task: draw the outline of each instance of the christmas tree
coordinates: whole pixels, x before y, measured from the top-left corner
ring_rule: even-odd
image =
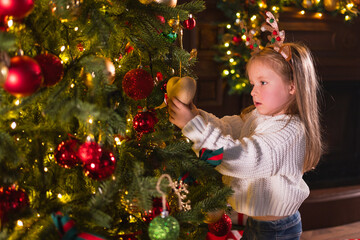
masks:
[[[195,26],[195,18],[189,15],[204,10],[204,1],[196,0],[178,4],[176,0],[27,0],[0,1],[0,211],[1,239],[204,239],[209,228],[204,222],[208,212],[226,208],[226,199],[231,193],[231,189],[223,186],[220,174],[206,161],[199,159],[191,149],[191,142],[182,136],[181,131],[168,121],[167,107],[162,107],[166,94],[166,83],[170,78],[187,76],[197,79],[191,69],[196,62],[196,56],[182,48],[182,28],[191,29]]]

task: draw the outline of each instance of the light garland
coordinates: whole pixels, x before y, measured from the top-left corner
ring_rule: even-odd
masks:
[[[299,9],[298,14],[310,16],[317,19],[323,19],[325,13],[333,15],[342,15],[345,22],[350,22],[356,18],[359,14],[360,6],[360,1],[354,0],[327,0],[321,1],[317,0],[307,1],[299,0],[277,1],[268,0],[258,1],[254,0],[244,1],[229,1],[223,0],[219,2],[218,6],[231,21],[220,25],[225,28],[225,33],[222,37],[222,41],[218,46],[219,54],[214,59],[222,64],[221,75],[224,80],[229,84],[229,94],[236,94],[249,93],[251,89],[245,71],[245,67],[247,62],[250,57],[250,49],[245,46],[246,38],[245,34],[241,30],[240,25],[241,21],[245,22],[249,29],[254,29],[254,36],[257,37],[260,35],[260,26],[263,21],[263,12],[270,11],[275,14],[281,12],[284,6],[294,6]]]

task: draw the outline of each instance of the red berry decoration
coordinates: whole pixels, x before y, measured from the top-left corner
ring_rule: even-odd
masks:
[[[160,215],[163,210],[162,202],[162,198],[154,198],[153,200],[152,209],[144,212],[142,215],[142,219],[147,223],[150,223],[155,217]],[[169,211],[169,205],[167,201],[166,204],[166,210]]]
[[[225,214],[224,213],[222,217],[219,221],[208,225],[209,231],[216,236],[220,237],[221,236],[226,236],[231,230],[232,226],[232,222],[229,216]]]
[[[85,164],[86,164],[89,162],[93,161],[93,159],[99,159],[102,154],[102,148],[95,142],[91,141],[87,141],[81,145],[78,150],[78,156],[81,161]]]
[[[140,112],[136,114],[133,120],[133,126],[136,131],[141,134],[152,132],[154,131],[154,127],[158,120],[155,114],[155,112],[151,112],[148,111],[144,112]]]
[[[79,144],[77,140],[75,140],[71,139],[58,145],[57,149],[55,151],[55,158],[58,164],[66,168],[71,168],[80,163],[80,160],[77,154],[80,145]]]
[[[84,50],[84,45],[83,47],[82,43],[78,43],[77,46],[78,50],[81,52],[85,51]]]
[[[0,15],[0,31],[4,32],[8,31],[9,27],[8,29],[7,19],[7,16],[4,16]]]
[[[116,162],[115,155],[114,157],[113,153],[108,150],[102,150],[101,152],[101,156],[97,157],[95,155],[92,159],[87,161],[84,165],[84,167],[85,175],[90,177],[96,180],[102,180],[107,178],[113,174],[115,170]]]
[[[38,63],[33,59],[27,56],[16,56],[11,58],[9,70],[8,75],[3,87],[8,92],[13,95],[17,97],[23,97],[28,96],[36,92],[42,83],[43,79],[41,69]]]
[[[194,18],[190,15],[189,19],[185,20],[183,23],[184,28],[189,29],[187,30],[191,30],[196,26],[196,22]]]
[[[236,45],[240,44],[242,42],[242,38],[239,36],[234,36],[232,39],[233,44]]]
[[[44,78],[43,85],[46,86],[52,86],[59,82],[62,78],[64,73],[63,69],[63,65],[58,57],[54,55],[49,53],[44,53],[46,54],[41,54],[36,56],[34,59],[37,61],[41,68],[42,73]]]
[[[21,19],[25,17],[30,14],[34,7],[35,0],[0,0],[0,15],[5,15],[12,16],[17,19]]]
[[[131,98],[135,100],[139,100],[148,97],[151,93],[154,87],[154,83],[153,79],[150,74],[146,71],[142,69],[133,69],[126,73],[123,80],[122,85],[124,92]]]

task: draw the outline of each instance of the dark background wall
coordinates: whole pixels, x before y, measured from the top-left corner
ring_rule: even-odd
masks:
[[[303,220],[305,217],[305,229],[338,224],[351,221],[360,220],[360,212],[338,208],[346,205],[350,209],[359,209],[360,197],[360,30],[360,17],[352,24],[345,22],[342,16],[335,17],[324,14],[322,18],[318,18],[313,14],[300,15],[298,9],[286,8],[279,16],[280,28],[286,31],[287,41],[300,41],[308,45],[314,55],[323,90],[320,98],[324,141],[327,146],[327,150],[316,170],[303,176],[312,190],[312,194],[304,205],[303,209]],[[197,24],[195,29],[184,31],[184,47],[189,50],[196,48],[198,52],[198,61],[195,74],[199,77],[195,105],[220,117],[226,115],[239,114],[243,108],[251,103],[250,95],[228,95],[226,83],[220,78],[220,67],[213,59],[216,52],[213,47],[219,43],[218,38],[223,30],[217,24],[227,20],[221,11],[216,8],[216,0],[206,0],[206,11],[196,15]],[[316,219],[318,215],[326,216],[325,212],[337,206],[339,213],[334,210],[333,214],[348,215],[340,222],[327,222],[323,219]],[[322,205],[325,210],[316,212]],[[180,0],[179,4],[186,1]]]

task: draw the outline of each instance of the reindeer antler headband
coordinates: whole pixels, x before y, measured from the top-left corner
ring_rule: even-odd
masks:
[[[269,25],[265,24],[267,23],[262,24],[261,29],[263,32],[267,31],[271,32],[271,37],[269,34],[268,39],[271,42],[266,45],[272,46],[274,50],[278,52],[284,57],[286,61],[290,61],[291,57],[291,50],[290,46],[284,46],[283,43],[285,39],[285,34],[284,30],[279,31],[278,25],[276,20],[272,13],[268,11],[266,13],[267,17],[266,21]]]
[[[277,22],[275,18],[271,12],[267,11],[266,14],[267,15],[266,22],[262,24],[261,29],[262,32],[268,31],[272,33],[268,37],[269,42],[267,46],[271,47],[278,52],[284,57],[286,61],[290,61],[291,57],[291,50],[290,46],[284,46],[283,43],[285,39],[285,34],[284,30],[279,31]],[[255,33],[253,30],[248,31],[245,25],[240,21],[241,32],[246,36],[246,45],[252,50],[251,54],[259,53],[260,49],[259,47],[261,42],[257,39],[256,40],[253,38]]]

